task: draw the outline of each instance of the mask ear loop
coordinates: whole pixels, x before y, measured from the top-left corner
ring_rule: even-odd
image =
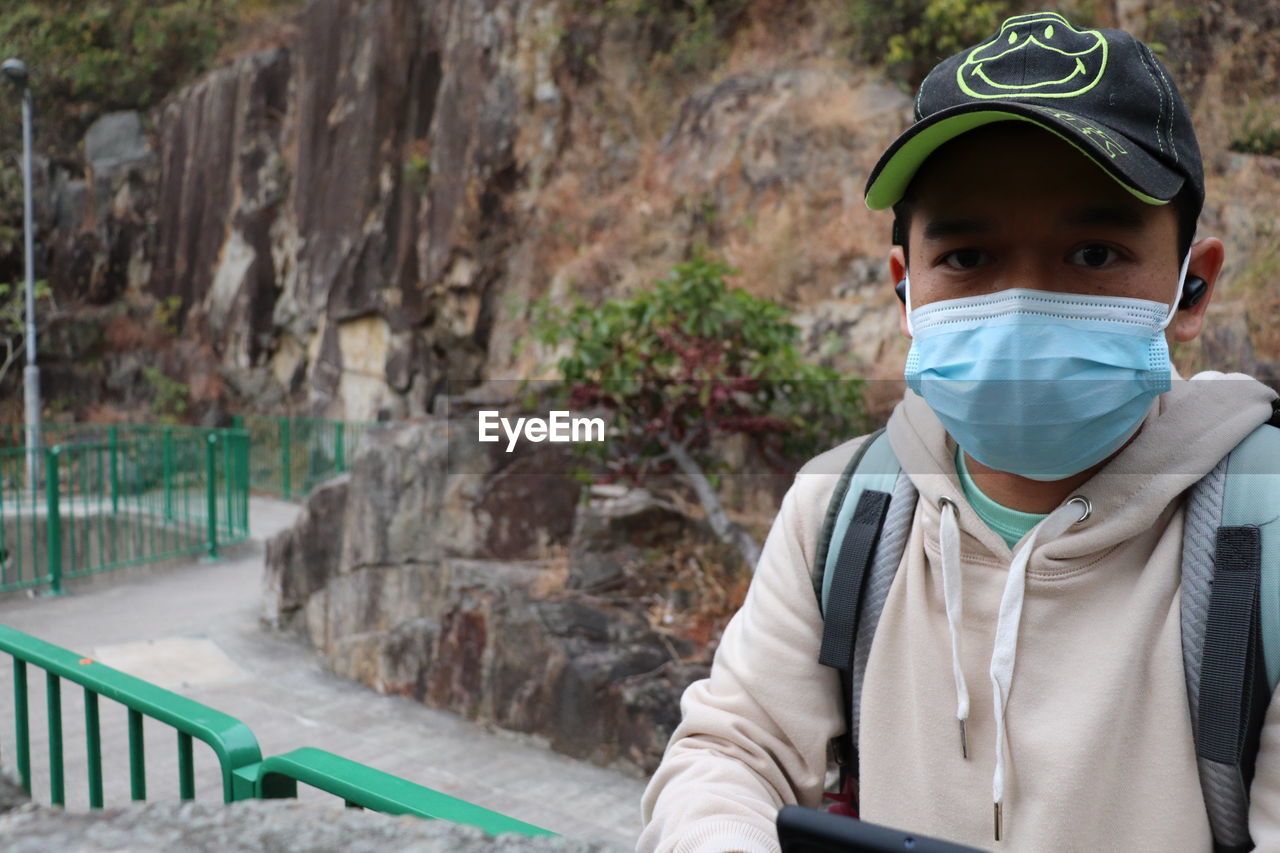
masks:
[[[914,333],[911,318],[912,311],[911,302],[911,291],[909,274],[909,270],[904,270],[905,296],[904,301],[906,313],[907,332],[910,336],[914,337]]]
[[[1179,307],[1186,280],[1186,276],[1189,265],[1190,255],[1190,250],[1188,250],[1181,265],[1178,283],[1178,288],[1168,313],[1161,324],[1158,326],[1157,331],[1164,331],[1171,322]]]

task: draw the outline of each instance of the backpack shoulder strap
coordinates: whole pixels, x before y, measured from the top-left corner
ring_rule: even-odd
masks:
[[[840,671],[846,731],[836,742],[836,754],[842,770],[841,789],[846,789],[845,780],[856,773],[857,730],[857,700],[870,637],[882,611],[889,584],[901,559],[917,492],[904,475],[883,429],[867,437],[841,475],[829,503],[813,566],[813,584],[825,622],[819,661]]]
[[[880,428],[867,436],[857,448],[843,470],[830,498],[819,537],[813,565],[811,569],[811,578],[821,611],[825,614],[826,604],[826,596],[824,592],[828,554],[836,528],[836,523],[853,476],[863,458],[874,442],[878,440],[885,432],[885,428]],[[838,552],[840,542],[836,542],[836,549]]]
[[[1261,726],[1280,668],[1280,429],[1264,424],[1251,434],[1190,490],[1185,514],[1182,569],[1182,628],[1184,663],[1199,770],[1216,851],[1246,850],[1252,848],[1247,828],[1249,789]]]
[[[819,659],[826,665],[843,668],[851,664],[852,642],[862,581],[871,562],[896,481],[901,470],[885,432],[881,429],[869,436],[847,466],[828,507],[822,542],[815,557],[815,586],[824,620],[823,650]]]
[[[1221,524],[1228,527],[1245,526],[1258,528],[1261,569],[1259,611],[1268,688],[1272,692],[1280,683],[1280,409],[1277,409],[1272,421],[1254,431],[1229,455]]]

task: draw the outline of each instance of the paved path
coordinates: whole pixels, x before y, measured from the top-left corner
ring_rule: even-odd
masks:
[[[263,540],[292,523],[297,506],[255,497],[250,510],[254,542],[239,547],[217,562],[142,570],[95,578],[59,598],[14,595],[0,600],[0,621],[203,702],[247,723],[267,756],[310,744],[566,835],[612,841],[630,849],[638,836],[642,780],[564,757],[521,736],[486,730],[451,713],[433,710],[405,698],[387,697],[323,670],[310,650],[294,638],[262,629],[259,622]],[[62,690],[68,808],[86,808],[83,700],[78,687],[64,683]],[[101,711],[107,806],[127,802],[129,794],[125,712],[119,705],[103,700]],[[176,750],[173,730],[148,720],[146,733],[149,798],[176,797]],[[48,766],[43,679],[30,672],[33,784],[38,800],[48,802]],[[11,666],[0,660],[0,762],[13,769]],[[206,746],[196,744],[197,800],[220,798],[216,761]],[[338,800],[304,789],[301,798]]]

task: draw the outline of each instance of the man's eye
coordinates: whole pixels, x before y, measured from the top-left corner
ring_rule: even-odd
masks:
[[[1118,258],[1118,253],[1113,249],[1104,245],[1095,244],[1080,248],[1071,255],[1071,259],[1074,263],[1093,268],[1100,268],[1108,265]]]
[[[982,250],[966,248],[949,252],[944,258],[944,263],[952,269],[961,270],[969,270],[981,265],[987,257]]]

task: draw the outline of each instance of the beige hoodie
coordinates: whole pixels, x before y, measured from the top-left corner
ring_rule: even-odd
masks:
[[[1078,851],[1211,851],[1212,843],[1196,768],[1182,660],[1179,600],[1183,493],[1269,415],[1273,391],[1241,374],[1203,373],[1158,398],[1136,439],[1078,491],[1092,501],[1092,516],[1031,550],[1015,664],[1005,717],[1004,836],[993,840],[994,703],[989,675],[996,617],[1013,553],[965,501],[953,464],[954,444],[924,401],[909,391],[888,422],[890,444],[920,493],[910,538],[871,647],[862,694],[860,729],[861,812],[864,819],[993,850]],[[784,803],[820,807],[829,740],[844,730],[837,671],[817,663],[823,625],[809,576],[819,531],[835,481],[860,440],[851,441],[808,462],[783,500],[744,604],[725,629],[709,678],[692,684],[680,699],[683,718],[643,796],[640,853],[772,853],[779,850],[773,820]],[[962,757],[956,723],[957,691],[941,581],[938,498],[946,496],[957,504],[963,589],[960,656],[970,695],[968,760]],[[1280,702],[1271,703],[1252,789],[1250,829],[1259,850],[1280,850]]]

